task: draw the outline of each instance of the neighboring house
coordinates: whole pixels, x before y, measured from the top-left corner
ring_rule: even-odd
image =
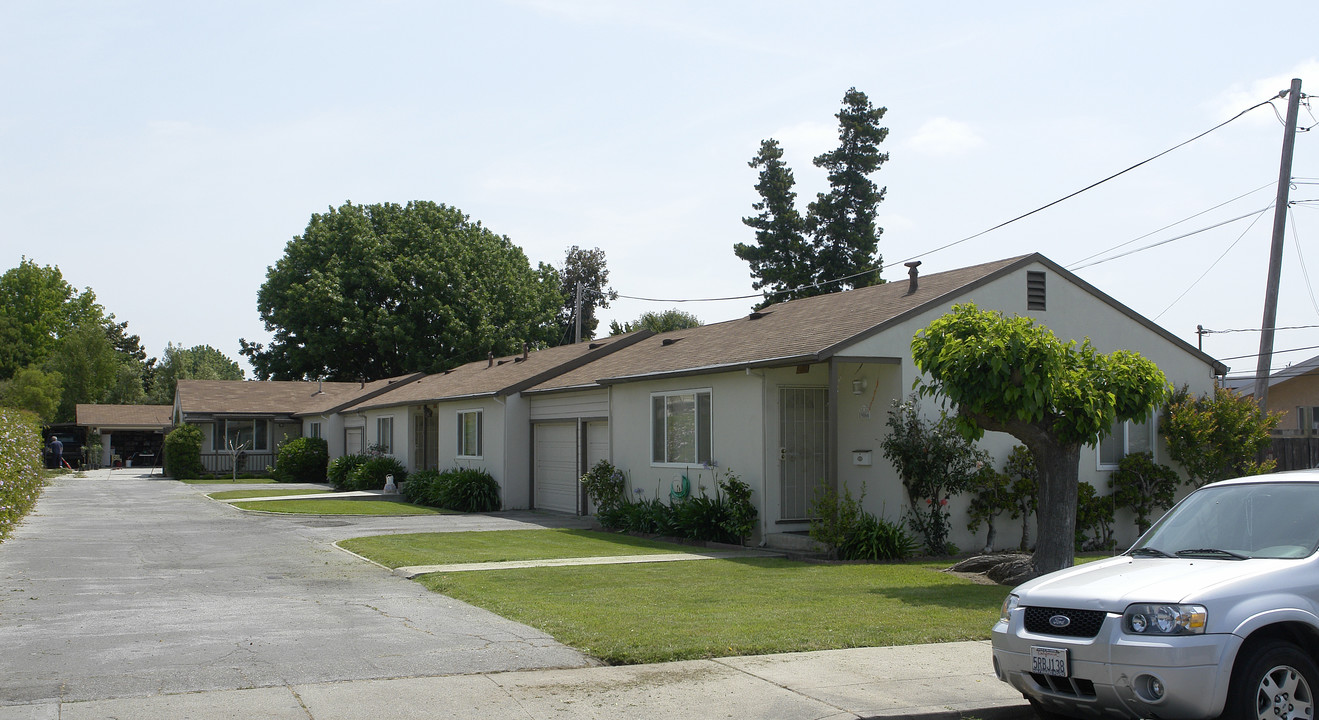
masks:
[[[491,357],[436,374],[341,409],[338,413],[345,418],[358,418],[370,443],[403,463],[411,471],[474,466],[488,471],[502,486],[502,505],[507,509],[535,508],[577,513],[582,511],[577,480],[581,473],[578,452],[586,453],[588,446],[575,444],[578,434],[585,436],[592,422],[608,420],[595,410],[572,416],[570,443],[550,448],[532,442],[540,418],[531,418],[522,390],[602,358],[653,335],[649,330],[579,344],[567,345],[501,358]],[[591,458],[607,459],[609,446],[596,443]],[[601,430],[590,430],[595,436],[606,437]],[[533,474],[533,464],[541,471]]]
[[[202,461],[204,469],[211,472],[229,472],[233,467],[229,447],[244,447],[242,468],[257,470],[274,465],[276,448],[285,440],[306,435],[326,438],[332,458],[350,451],[362,452],[363,429],[352,417],[340,415],[337,411],[347,405],[390,391],[425,376],[419,373],[369,383],[274,381],[179,380],[172,410],[174,424],[192,424],[203,430]]]
[[[1319,355],[1273,373],[1269,376],[1266,411],[1279,413],[1281,417],[1278,426],[1272,434],[1276,437],[1319,437]],[[1255,381],[1251,379],[1227,383],[1231,387],[1244,395],[1254,397]]]
[[[1134,350],[1156,363],[1175,385],[1206,393],[1224,366],[1041,255],[1035,254],[879,285],[769,306],[741,319],[655,335],[523,391],[533,425],[533,455],[573,428],[572,418],[597,417],[607,421],[607,435],[600,439],[613,463],[626,472],[631,488],[647,497],[664,497],[686,477],[692,492],[714,492],[717,473],[734,472],[750,484],[761,517],[757,537],[775,544],[808,530],[813,500],[820,490],[849,488],[854,497],[865,492],[865,510],[898,521],[908,501],[898,475],[880,451],[890,406],[910,394],[919,375],[909,354],[914,334],[959,302],[1035,319],[1063,340],[1089,338],[1099,351]],[[1125,453],[1150,450],[1163,462],[1168,458],[1156,435],[1156,421],[1117,427],[1114,435],[1081,454],[1081,478],[1106,495],[1108,474]],[[952,541],[964,547],[979,547],[966,529],[965,498],[955,504]],[[993,432],[981,443],[1002,461],[1016,440]],[[920,403],[926,417],[937,417],[938,403],[930,398]],[[1006,546],[1016,545],[1006,521],[999,534]],[[589,456],[572,470],[579,474],[589,465]]]
[[[169,405],[120,405],[76,404],[76,424],[85,431],[84,437],[93,437],[99,432],[101,451],[89,460],[90,464],[110,467],[117,456],[125,467],[153,467],[159,465],[164,435],[171,428],[173,407]],[[77,448],[65,448],[65,455],[79,455]]]

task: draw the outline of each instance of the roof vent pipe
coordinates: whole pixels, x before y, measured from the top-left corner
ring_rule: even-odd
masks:
[[[524,341],[522,344],[522,359],[527,360],[529,356],[528,344]]]
[[[487,359],[488,363],[487,367],[494,367],[494,356],[493,351],[489,351]]]
[[[914,294],[918,288],[918,267],[922,264],[920,260],[903,263],[909,268],[909,287],[908,294]]]

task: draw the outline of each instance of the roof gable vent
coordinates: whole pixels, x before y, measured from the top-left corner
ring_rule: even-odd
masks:
[[[1027,271],[1027,310],[1047,311],[1046,296],[1046,273],[1042,271]]]

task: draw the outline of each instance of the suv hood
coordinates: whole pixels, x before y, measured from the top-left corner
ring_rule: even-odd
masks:
[[[1257,578],[1283,567],[1297,568],[1298,560],[1254,559],[1241,561],[1229,560],[1174,558],[1136,558],[1121,556],[1058,571],[1027,582],[1015,590],[1023,605],[1100,610],[1121,613],[1132,603],[1141,602],[1171,603],[1176,602],[1202,602],[1239,584],[1248,585]]]

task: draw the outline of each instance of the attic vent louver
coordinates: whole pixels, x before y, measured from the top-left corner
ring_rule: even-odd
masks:
[[[662,340],[662,346],[669,346],[678,342],[683,338],[667,338]]]
[[[1042,271],[1027,271],[1027,310],[1033,310],[1044,311],[1047,309],[1046,304],[1046,273]]]

